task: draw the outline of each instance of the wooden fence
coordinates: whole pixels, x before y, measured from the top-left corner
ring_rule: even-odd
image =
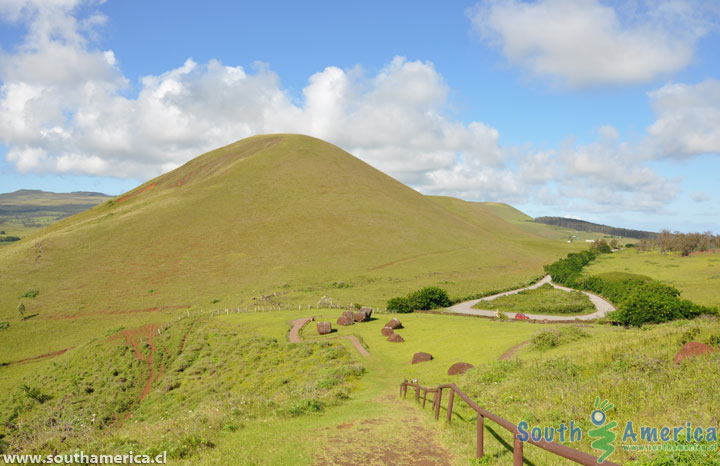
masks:
[[[456,394],[471,408],[477,413],[477,458],[481,459],[484,454],[484,422],[485,418],[493,421],[508,431],[513,434],[514,441],[513,446],[513,466],[523,466],[523,442],[518,439],[519,432],[516,425],[482,408],[472,400],[453,383],[441,385],[435,388],[423,387],[416,383],[404,380],[400,387],[400,395],[405,399],[408,387],[416,388],[415,399],[419,403],[422,391],[422,407],[425,407],[428,393],[433,393],[433,402],[432,407],[436,421],[439,417],[443,390],[449,390],[447,409],[447,422],[451,422],[454,399]],[[558,443],[543,440],[535,441],[529,438],[526,442],[562,457],[583,465],[592,466],[620,466],[615,463],[606,460],[599,464],[597,458],[591,455]]]

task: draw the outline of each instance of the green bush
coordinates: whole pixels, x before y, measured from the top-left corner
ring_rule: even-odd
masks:
[[[413,311],[412,307],[410,305],[408,298],[404,297],[396,297],[390,299],[387,304],[387,309],[394,312],[401,313],[409,313]]]
[[[411,309],[427,310],[451,306],[451,302],[446,291],[438,287],[427,287],[409,294],[408,299]]]
[[[10,323],[6,321],[2,321],[1,323],[0,321],[0,330],[3,330],[9,328],[10,324]]]
[[[35,289],[29,289],[19,298],[29,298],[31,299],[37,297],[39,293],[39,291]]]

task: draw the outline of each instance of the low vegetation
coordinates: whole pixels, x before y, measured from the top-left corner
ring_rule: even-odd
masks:
[[[71,452],[77,448],[92,448],[93,452],[120,454],[131,451],[154,455],[166,449],[170,458],[187,457],[204,448],[212,448],[221,432],[233,432],[253,423],[269,419],[285,418],[322,410],[347,398],[351,381],[362,375],[364,368],[355,363],[346,349],[328,342],[286,345],[271,337],[248,337],[233,326],[202,318],[198,320],[185,319],[168,326],[148,326],[131,330],[123,330],[77,349],[61,360],[52,363],[49,372],[22,380],[1,405],[3,451],[44,453]]]
[[[584,338],[592,336],[582,328],[574,325],[571,326],[569,326],[546,330],[541,331],[533,335],[531,342],[532,348],[536,350],[544,350],[552,348]]]
[[[535,314],[558,315],[588,314],[595,311],[595,307],[587,295],[578,291],[569,292],[556,289],[551,284],[545,284],[537,288],[525,290],[515,294],[504,296],[488,301],[481,301],[473,307],[480,309],[497,310],[509,312]]]
[[[676,365],[673,359],[683,343],[690,338],[717,346],[720,324],[716,319],[700,319],[645,326],[641,329],[606,328],[600,338],[592,328],[543,332],[533,337],[533,348],[538,341],[543,351],[525,350],[522,358],[485,364],[468,371],[457,383],[479,405],[515,423],[525,420],[534,426],[549,427],[572,421],[585,432],[592,427],[590,417],[596,397],[609,400],[616,406],[607,414],[609,420],[618,420],[616,451],[608,460],[623,464],[632,460],[637,465],[686,464],[719,465],[720,461],[716,453],[689,452],[659,453],[623,451],[620,445],[630,443],[621,441],[625,422],[632,420],[636,426],[684,426],[687,421],[694,426],[717,427],[716,408],[720,402],[720,392],[716,388],[716,382],[720,376],[720,352],[689,358]],[[525,450],[527,460],[538,464],[553,464],[553,457],[529,445]],[[474,433],[473,423],[458,423],[455,428],[472,445]],[[579,337],[578,341],[567,341],[561,345],[544,343],[565,333],[569,336],[576,332]],[[585,435],[582,440],[568,445],[588,452],[600,453],[592,449]],[[455,402],[455,411],[473,420],[464,404]],[[507,464],[509,454],[500,449],[497,464]],[[486,452],[497,455],[494,444],[486,440]],[[496,464],[492,458],[487,464]],[[588,338],[586,332],[594,336]]]
[[[567,258],[558,261],[545,267],[555,282],[571,287],[589,291],[601,295],[616,305],[618,309],[607,316],[609,320],[625,325],[640,326],[649,323],[660,323],[678,319],[689,319],[704,314],[718,314],[718,309],[696,304],[688,300],[680,298],[680,291],[673,287],[651,279],[645,276],[638,276],[626,273],[620,273],[589,276],[582,274],[583,268],[606,250],[606,245],[595,242],[593,250],[569,254]]]
[[[387,307],[388,311],[400,313],[408,313],[414,310],[428,310],[446,307],[450,306],[452,303],[446,291],[438,287],[427,287],[411,293],[406,297],[396,297],[388,300]]]

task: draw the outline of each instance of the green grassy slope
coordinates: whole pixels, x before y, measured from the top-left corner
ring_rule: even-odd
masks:
[[[291,135],[251,137],[204,155],[120,197],[48,227],[0,251],[0,320],[17,320],[16,307],[26,289],[39,289],[37,298],[22,300],[33,319],[14,325],[6,332],[59,316],[74,319],[100,314],[109,322],[122,321],[139,311],[168,306],[190,306],[221,307],[253,305],[252,298],[276,293],[275,302],[299,304],[314,303],[325,293],[340,303],[360,302],[377,306],[384,305],[386,299],[431,284],[445,286],[452,295],[463,295],[522,282],[542,272],[542,265],[566,254],[572,245],[551,242],[525,232],[487,213],[458,214],[396,181],[332,145],[313,138]],[[349,287],[338,290],[331,284],[342,280]]]

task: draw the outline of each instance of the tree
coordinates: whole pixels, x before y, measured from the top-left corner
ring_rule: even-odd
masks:
[[[24,319],[24,314],[26,309],[24,303],[20,302],[17,308],[17,310],[20,315],[21,319],[25,320]]]

